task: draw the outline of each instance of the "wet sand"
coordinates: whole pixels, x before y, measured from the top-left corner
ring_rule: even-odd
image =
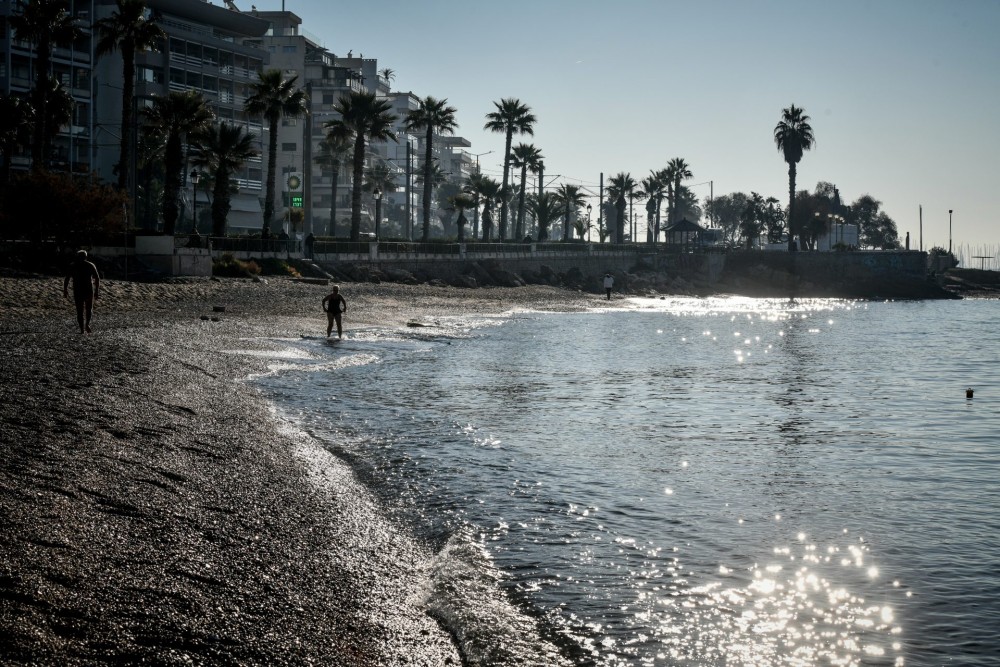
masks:
[[[79,335],[72,304],[63,299],[61,278],[0,278],[0,628],[0,663],[13,665],[164,664],[280,665],[459,665],[462,661],[448,633],[424,611],[423,582],[434,555],[376,512],[375,502],[343,464],[309,441],[285,431],[256,390],[242,380],[266,369],[264,357],[233,352],[278,349],[281,337],[325,334],[326,320],[319,303],[329,288],[286,280],[199,280],[150,284],[104,281],[90,337]],[[603,305],[599,296],[543,287],[468,290],[422,286],[342,284],[348,307],[344,327],[432,324],[436,316],[467,313],[496,313],[518,308],[565,311]]]

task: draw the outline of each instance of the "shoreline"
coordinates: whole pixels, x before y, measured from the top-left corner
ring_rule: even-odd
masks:
[[[380,515],[376,503],[343,461],[288,431],[258,391],[244,381],[267,370],[268,357],[226,352],[277,350],[279,338],[325,333],[326,318],[319,305],[329,287],[281,278],[170,281],[156,284],[103,280],[91,337],[78,335],[72,304],[63,298],[61,277],[0,278],[0,422],[4,455],[0,471],[0,654],[8,664],[77,664],[193,661],[220,664],[457,665],[463,663],[450,634],[429,616],[421,592],[433,555]],[[571,312],[607,306],[604,296],[545,286],[469,289],[423,285],[344,283],[341,290],[349,304],[344,329],[432,325],[437,317],[467,314],[496,315],[520,309]]]
[[[7,664],[78,664],[194,661],[221,664],[456,665],[462,662],[451,636],[427,614],[420,593],[432,555],[379,515],[375,502],[345,464],[285,430],[263,397],[243,380],[266,369],[267,358],[224,353],[228,350],[269,351],[278,346],[270,339],[325,331],[326,319],[319,305],[328,288],[279,279],[258,283],[242,280],[141,284],[104,280],[90,337],[78,334],[71,303],[63,299],[61,278],[0,278],[0,337],[5,342],[0,373],[0,420],[5,457],[0,466],[0,654]],[[475,291],[425,286],[349,285],[343,289],[349,305],[344,330],[362,326],[399,326],[462,313],[495,314],[517,307],[562,310],[586,309],[598,299],[553,288],[502,288]]]

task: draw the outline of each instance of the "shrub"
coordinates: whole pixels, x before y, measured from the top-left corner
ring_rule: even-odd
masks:
[[[213,262],[213,275],[223,277],[244,277],[248,275],[260,275],[261,269],[259,265],[254,261],[245,261],[236,259],[230,254],[225,254]]]
[[[302,277],[297,269],[283,260],[275,258],[266,258],[258,260],[261,272],[266,275],[273,275],[297,277]]]

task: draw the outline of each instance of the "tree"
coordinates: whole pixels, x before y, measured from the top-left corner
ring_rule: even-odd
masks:
[[[393,69],[389,68],[382,68],[378,73],[381,77],[385,79],[388,87],[395,79],[395,73]]]
[[[657,171],[650,170],[650,175],[641,182],[641,186],[644,194],[653,204],[654,230],[652,240],[655,243],[659,241],[662,199],[667,195],[667,185],[668,181],[663,170]]]
[[[538,241],[543,242],[549,240],[549,228],[552,223],[558,220],[562,212],[562,204],[557,199],[554,193],[543,193],[542,194],[532,195],[527,198],[527,205],[535,220],[538,227]]]
[[[336,220],[339,178],[340,170],[347,161],[353,145],[353,137],[338,137],[328,134],[320,141],[318,152],[313,160],[323,168],[331,172],[332,179],[331,184],[331,199],[330,220],[328,230],[330,236],[336,236]]]
[[[579,186],[564,183],[560,185],[555,194],[557,200],[561,206],[565,215],[564,219],[563,240],[567,241],[571,240],[571,215],[577,214],[579,210],[585,203],[585,197]]]
[[[456,222],[458,242],[463,244],[465,240],[465,234],[464,230],[467,223],[464,213],[467,209],[475,205],[475,198],[469,194],[464,192],[460,192],[447,199],[451,205],[458,213]]]
[[[264,117],[269,127],[267,178],[263,217],[263,228],[269,230],[274,216],[275,204],[275,187],[278,133],[278,123],[283,117],[294,118],[308,113],[307,100],[304,91],[295,89],[296,76],[285,80],[280,69],[270,69],[258,73],[258,80],[250,84],[251,95],[246,99],[245,108],[248,115]]]
[[[759,238],[763,230],[764,206],[764,200],[762,196],[756,192],[751,192],[750,196],[746,201],[743,210],[740,215],[740,233],[745,244],[747,250],[751,250],[755,241]]]
[[[172,92],[166,97],[158,96],[153,97],[151,106],[143,110],[148,123],[153,126],[156,136],[161,137],[164,143],[164,159],[163,227],[165,235],[173,235],[179,214],[179,197],[184,164],[182,145],[187,138],[200,132],[211,124],[213,116],[200,93],[192,91]]]
[[[323,125],[329,132],[329,136],[342,139],[354,139],[352,189],[352,206],[350,240],[357,242],[360,238],[361,200],[366,146],[368,141],[397,141],[392,129],[397,118],[391,111],[390,101],[377,98],[375,93],[363,91],[353,91],[340,97],[333,110],[341,117],[327,122]]]
[[[700,223],[703,215],[703,210],[697,197],[690,188],[680,185],[675,193],[675,205],[677,220],[686,219],[692,222]]]
[[[483,129],[493,132],[505,134],[505,146],[503,170],[501,211],[499,232],[501,241],[505,240],[508,215],[508,207],[507,198],[512,147],[512,138],[514,133],[533,135],[533,127],[536,122],[536,118],[531,112],[530,108],[514,98],[507,98],[497,102],[493,102],[497,110],[486,115],[487,121]]]
[[[880,210],[882,203],[870,195],[866,194],[860,197],[849,207],[847,215],[847,222],[858,226],[858,239],[860,247],[890,249],[898,247],[899,243],[898,233],[895,222],[886,214]]]
[[[482,230],[482,241],[489,241],[492,235],[493,207],[500,197],[502,185],[495,179],[478,173],[470,175],[464,188],[465,192],[476,198],[477,204],[483,205]]]
[[[260,153],[255,147],[256,136],[246,131],[241,126],[223,123],[204,128],[190,137],[193,145],[192,164],[209,173],[214,185],[211,209],[214,236],[221,237],[226,235],[228,214],[231,208],[232,176],[250,159]]]
[[[10,181],[11,166],[13,157],[29,146],[30,142],[31,129],[34,112],[30,104],[22,98],[14,96],[0,95],[0,154],[3,158],[3,170],[0,176],[0,187],[5,187]]]
[[[135,57],[137,53],[153,50],[166,36],[162,29],[152,21],[146,19],[146,6],[144,0],[116,0],[117,8],[110,16],[99,20],[94,25],[97,37],[95,55],[99,58],[120,49],[122,60],[122,90],[119,163],[116,168],[118,179],[118,188],[124,190],[128,185],[130,165],[129,155],[134,131],[133,114],[135,77]]]
[[[680,220],[682,216],[678,214],[680,209],[679,203],[681,184],[683,180],[690,179],[693,175],[689,166],[683,158],[678,157],[670,160],[665,171],[669,175],[670,181],[670,202],[668,216],[668,226]]]
[[[788,239],[788,251],[794,250],[793,222],[795,218],[794,212],[795,200],[795,189],[797,165],[800,161],[805,150],[810,150],[815,143],[812,127],[809,123],[810,117],[805,115],[803,109],[793,105],[782,110],[782,117],[774,129],[773,135],[777,148],[783,155],[785,161],[788,165],[789,183],[789,197],[788,218],[789,222]]]
[[[387,193],[396,191],[396,172],[387,162],[379,161],[365,170],[364,174],[365,180],[362,187],[365,192],[371,194],[374,202],[374,194],[377,189],[383,197]],[[381,205],[375,205],[376,212],[372,214],[372,219],[376,221],[376,216]],[[375,231],[380,231],[381,220],[377,220]]]
[[[518,241],[524,237],[524,223],[526,192],[526,178],[528,170],[537,173],[544,158],[540,150],[531,144],[521,143],[512,149],[512,164],[516,167],[521,169],[521,186],[518,198],[518,210],[514,236]]]
[[[15,39],[33,44],[36,56],[35,71],[35,83],[33,91],[33,107],[40,118],[48,118],[45,80],[50,79],[51,59],[54,47],[69,47],[83,35],[75,19],[68,13],[68,3],[64,0],[30,0],[23,6],[22,13],[9,16],[9,23],[14,29]],[[35,124],[32,145],[32,168],[37,169],[45,168],[49,155],[52,136],[45,125]]]
[[[620,244],[624,242],[625,212],[626,199],[631,200],[638,184],[629,173],[621,172],[609,178],[608,198],[613,201],[615,205],[616,219],[615,242]]]
[[[447,105],[447,99],[438,100],[431,95],[419,100],[417,108],[408,111],[405,121],[405,128],[409,131],[425,131],[424,145],[425,153],[423,168],[424,175],[422,208],[423,212],[423,228],[421,242],[429,241],[432,186],[431,172],[434,166],[433,155],[433,139],[435,134],[453,134],[458,125],[455,119],[456,109]]]
[[[44,80],[39,96],[45,100],[45,104],[40,107],[34,107],[36,115],[31,124],[35,128],[41,127],[43,134],[50,137],[55,136],[64,127],[71,123],[76,102],[62,83],[51,77]],[[45,153],[51,159],[51,149]]]

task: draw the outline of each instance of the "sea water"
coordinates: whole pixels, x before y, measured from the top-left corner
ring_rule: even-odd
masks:
[[[284,415],[345,461],[380,497],[386,512],[439,554],[429,608],[457,636],[470,664],[683,665],[999,665],[1000,655],[1000,350],[996,301],[890,302],[681,298],[624,300],[583,314],[518,313],[496,318],[443,319],[427,329],[357,329],[337,345],[318,339],[287,342],[299,352],[258,382]]]

